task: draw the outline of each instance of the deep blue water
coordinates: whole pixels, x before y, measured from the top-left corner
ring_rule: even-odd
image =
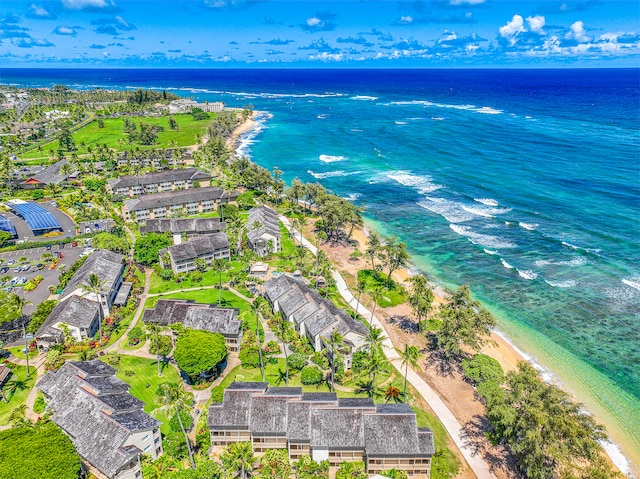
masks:
[[[282,168],[285,180],[319,181],[331,190],[366,207],[368,225],[406,242],[416,266],[448,288],[467,283],[498,317],[502,331],[571,390],[636,449],[640,449],[637,431],[640,426],[640,293],[640,70],[27,70],[2,69],[0,82],[39,86],[63,83],[73,87],[162,88],[201,100],[222,100],[230,106],[251,105],[269,114],[261,118],[260,129],[247,137],[240,150],[262,166]]]

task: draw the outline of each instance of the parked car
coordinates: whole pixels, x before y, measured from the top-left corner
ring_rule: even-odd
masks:
[[[59,249],[63,249],[65,248],[65,244],[63,243],[61,243],[58,245]]]
[[[44,268],[44,264],[42,263],[38,263],[36,266],[36,267],[38,270],[42,270]]]
[[[78,245],[77,241],[75,241],[71,243],[72,248],[73,247],[77,247]]]
[[[3,267],[1,268],[0,269],[0,274],[3,274],[8,272],[9,271],[9,267]]]
[[[16,261],[12,259],[7,262],[8,265],[12,265],[16,263]]]
[[[18,267],[14,268],[14,272],[19,272],[23,269],[22,268],[21,266],[16,266]]]
[[[46,247],[47,250],[51,250],[52,246],[51,244],[47,244]]]
[[[23,267],[22,265],[21,271],[26,272],[30,270],[31,269],[31,265],[24,265]]]

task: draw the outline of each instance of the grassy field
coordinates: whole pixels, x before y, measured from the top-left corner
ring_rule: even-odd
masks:
[[[168,418],[163,412],[157,410],[159,406],[156,402],[156,391],[159,385],[166,382],[178,383],[182,382],[178,373],[174,367],[169,365],[162,365],[162,375],[160,378],[157,373],[157,364],[155,360],[125,355],[121,355],[120,364],[112,366],[117,370],[116,376],[131,386],[130,393],[145,403],[144,410],[162,422],[161,429],[163,433],[169,433]],[[124,373],[131,370],[134,374],[130,376]]]
[[[192,281],[190,275],[180,282],[162,280],[154,271],[150,278],[150,286],[149,293],[154,294],[183,289],[195,288],[205,286],[218,285],[220,273],[210,270],[203,274],[203,280],[199,282]],[[248,269],[248,263],[243,261],[233,261],[229,262],[231,269],[222,274],[222,284],[227,283],[232,279],[240,272]]]
[[[392,281],[391,281],[388,290],[387,287],[387,275],[379,271],[365,270],[367,269],[358,271],[358,279],[365,282],[365,292],[371,295],[376,288],[381,288],[381,295],[377,302],[378,306],[385,308],[396,306],[408,301],[408,294],[401,286]]]
[[[124,118],[110,118],[104,119],[104,128],[99,128],[96,120],[72,134],[77,148],[76,152],[80,157],[88,152],[88,147],[94,148],[98,145],[106,144],[110,148],[120,151],[138,148],[142,150],[156,148],[184,147],[196,144],[196,137],[200,137],[206,132],[206,128],[212,118],[204,120],[194,120],[190,114],[173,115],[179,126],[180,130],[170,130],[168,116],[156,117],[130,117],[137,125],[142,122],[163,127],[165,131],[159,132],[156,145],[149,145],[129,144],[127,140],[128,136],[123,133]],[[50,148],[57,152],[59,142],[55,140],[44,145],[40,149],[36,149],[20,155],[20,159],[44,158],[48,157]],[[119,141],[123,138],[124,142]]]
[[[23,404],[25,404],[30,391],[33,388],[38,377],[32,367],[31,370],[31,375],[28,380],[26,376],[26,366],[15,366],[12,375],[4,386],[3,391],[9,400],[8,404],[0,398],[0,425],[7,424],[12,411]]]
[[[8,348],[11,353],[17,358],[21,360],[25,360],[26,358],[26,354],[22,351],[24,350],[24,346],[18,346],[14,347]],[[39,352],[38,350],[34,351],[30,351],[29,354],[29,358],[30,360],[34,359],[38,356]]]

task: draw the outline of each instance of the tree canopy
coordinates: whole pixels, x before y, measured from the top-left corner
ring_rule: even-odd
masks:
[[[148,266],[155,264],[159,260],[158,255],[158,251],[171,245],[171,240],[168,235],[157,233],[149,233],[136,242],[134,248],[134,259],[141,264]]]
[[[227,357],[228,352],[224,337],[220,334],[196,330],[189,330],[178,337],[174,354],[174,357],[180,369],[186,373],[189,377],[194,378],[203,373],[209,372],[219,363]]]
[[[126,254],[128,250],[128,245],[126,239],[122,237],[106,232],[102,232],[95,235],[92,239],[92,246],[97,249],[105,249],[121,254]]]
[[[4,479],[78,479],[81,468],[81,460],[69,438],[53,422],[48,421],[30,425],[17,427],[0,432],[0,476]]]
[[[478,351],[484,345],[491,342],[490,337],[491,329],[496,323],[490,312],[483,307],[479,301],[472,299],[469,287],[465,285],[458,288],[447,304],[441,307],[440,314],[443,324],[438,334],[438,344],[447,357],[451,358],[464,356],[463,347],[466,347],[474,351]]]

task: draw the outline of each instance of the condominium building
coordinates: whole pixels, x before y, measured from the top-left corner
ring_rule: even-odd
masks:
[[[174,273],[180,273],[192,271],[198,268],[195,260],[202,260],[208,265],[212,264],[215,259],[230,259],[230,246],[226,233],[221,232],[210,235],[206,235],[190,239],[189,241],[174,245],[159,251],[159,257],[161,266],[165,268],[170,267]]]
[[[109,180],[106,185],[107,192],[111,194],[120,194],[131,198],[147,194],[170,191],[209,186],[211,178],[210,175],[196,168],[184,168],[180,169],[171,169],[140,175],[135,175],[125,176],[115,179]]]
[[[301,388],[271,387],[265,382],[235,383],[230,385],[225,391],[222,402],[210,406],[207,421],[214,450],[234,442],[251,441],[254,454],[261,455],[268,449],[286,449],[292,462],[307,454],[316,462],[328,460],[331,467],[338,467],[343,461],[364,461],[368,474],[375,474],[385,470],[394,469],[406,471],[409,476],[429,478],[431,462],[435,450],[432,431],[418,427],[415,413],[407,404],[374,404],[370,398],[339,398],[333,393],[303,393]]]
[[[210,186],[201,188],[193,188],[182,190],[165,192],[146,195],[125,201],[122,208],[123,218],[127,221],[144,222],[149,219],[176,217],[208,213],[216,211],[219,204],[232,202],[238,197],[239,193],[235,191],[225,191],[221,188]]]

